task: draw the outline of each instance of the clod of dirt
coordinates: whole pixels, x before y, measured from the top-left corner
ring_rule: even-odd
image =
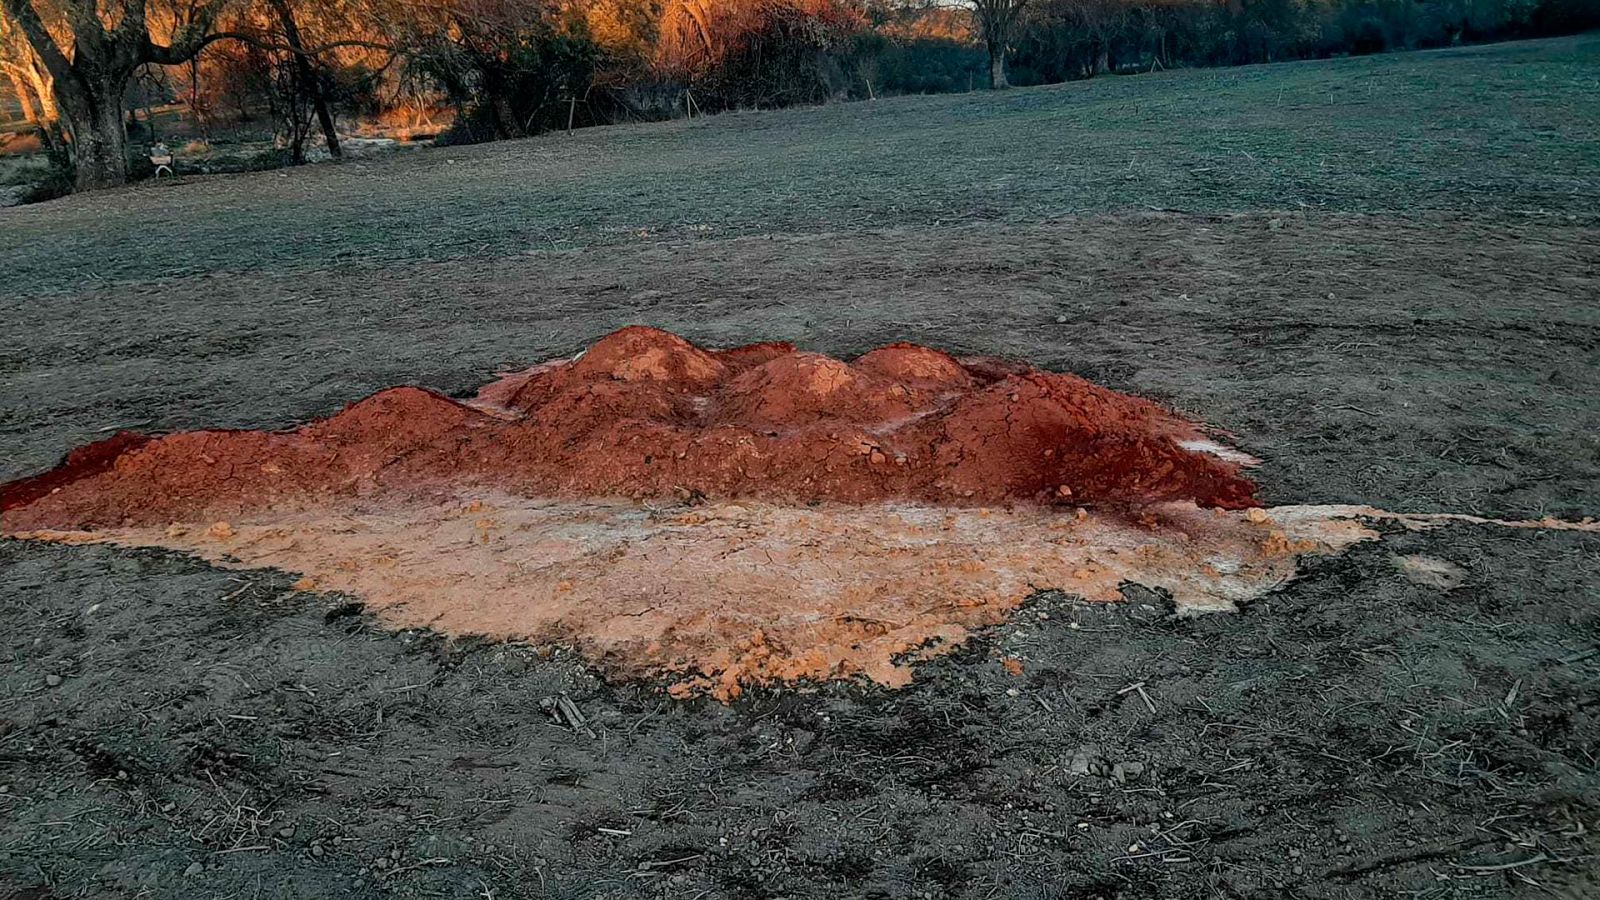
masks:
[[[1068,761],[1066,767],[1067,774],[1076,777],[1088,777],[1099,773],[1102,769],[1101,757],[1097,747],[1091,745],[1078,748],[1072,755]]]
[[[776,342],[713,352],[656,329],[633,327],[613,333],[575,359],[538,366],[484,387],[476,399],[464,404],[419,388],[392,388],[353,404],[332,417],[289,432],[200,431],[153,438],[124,434],[77,451],[50,473],[4,486],[0,498],[9,531],[138,525],[193,519],[203,511],[213,521],[311,497],[420,497],[469,485],[530,497],[668,499],[688,494],[717,499],[751,498],[785,503],[906,501],[971,507],[1014,503],[1135,505],[1177,500],[1230,509],[1256,505],[1254,485],[1239,473],[1242,459],[1208,438],[1197,426],[1147,401],[1100,388],[1082,379],[988,359],[959,360],[932,349],[903,344],[881,347],[850,364]]]
[[[1420,555],[1394,556],[1391,560],[1403,577],[1415,584],[1443,591],[1449,591],[1461,587],[1467,580],[1468,572],[1463,568],[1453,563],[1434,557]]]
[[[1112,768],[1111,777],[1117,784],[1122,784],[1142,778],[1145,772],[1145,766],[1142,762],[1131,761],[1117,762]]]

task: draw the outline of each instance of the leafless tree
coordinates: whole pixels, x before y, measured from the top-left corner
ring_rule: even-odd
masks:
[[[1006,67],[1007,55],[1022,18],[1028,0],[967,0],[973,10],[980,34],[985,44],[989,56],[991,87],[998,90],[1010,87]]]
[[[342,153],[333,118],[323,87],[321,76],[303,40],[300,27],[289,0],[268,0],[293,58],[293,78],[297,91],[307,99],[323,132],[329,154],[337,159]],[[297,136],[291,144],[296,163],[304,160],[304,139]]]

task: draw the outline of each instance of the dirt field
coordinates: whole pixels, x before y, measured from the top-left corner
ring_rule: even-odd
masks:
[[[649,323],[711,345],[780,338],[845,357],[897,339],[1024,359],[1157,399],[1236,435],[1270,503],[1342,502],[1509,517],[1600,516],[1600,105],[1600,36],[1443,52],[1116,79],[991,95],[920,98],[629,128],[286,172],[146,186],[0,212],[0,480],[31,474],[115,428],[285,427],[397,382],[463,394],[501,370],[571,352],[624,323]],[[653,684],[606,684],[569,654],[377,629],[358,607],[293,592],[290,574],[225,572],[173,553],[0,542],[0,896],[34,897],[1311,898],[1589,897],[1600,891],[1600,544],[1593,535],[1456,527],[1360,547],[1241,613],[1175,621],[1149,591],[1108,609],[1049,594],[963,652],[925,666],[905,691],[849,686],[754,692],[734,704],[671,701]],[[1426,553],[1464,566],[1468,583],[1448,593],[1401,579],[1392,555]],[[544,711],[563,693],[588,717],[592,738]]]

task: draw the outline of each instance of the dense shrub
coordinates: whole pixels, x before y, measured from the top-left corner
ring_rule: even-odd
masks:
[[[65,196],[72,192],[74,184],[74,175],[71,160],[64,148],[56,147],[45,153],[46,167],[42,175],[32,178],[27,184],[27,189],[20,199],[24,203],[32,203],[41,202]]]
[[[757,108],[822,102],[852,96],[859,86],[858,36],[866,25],[859,8],[839,0],[679,0],[666,8],[652,67],[661,75],[692,90],[703,107],[710,109]]]
[[[872,62],[869,70],[873,76],[874,91],[878,94],[926,94],[968,91],[987,84],[987,59],[983,49],[972,43],[943,38],[898,39],[872,34],[861,38],[866,47],[858,53]]]
[[[416,57],[415,70],[434,79],[458,110],[456,121],[440,138],[441,143],[470,143],[530,135],[565,125],[568,108],[563,100],[587,94],[602,53],[580,24],[535,20],[497,26],[486,26],[476,33],[463,32],[456,40],[436,45]]]

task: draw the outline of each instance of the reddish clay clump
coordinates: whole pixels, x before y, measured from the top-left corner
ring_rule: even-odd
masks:
[[[1256,506],[1254,486],[1231,461],[1186,447],[1213,447],[1197,426],[1147,401],[1107,390],[1082,379],[989,359],[961,360],[917,345],[893,344],[846,363],[777,342],[711,352],[660,330],[631,326],[607,337],[575,360],[538,366],[489,385],[467,404],[416,388],[387,389],[321,421],[287,432],[203,431],[152,438],[124,435],[75,451],[59,469],[0,488],[6,531],[157,524],[211,512],[219,516],[322,495],[424,495],[432,491],[479,484],[528,497],[760,498],[778,503],[907,501],[964,506],[1022,503],[1140,505],[1176,499],[1232,509]]]

